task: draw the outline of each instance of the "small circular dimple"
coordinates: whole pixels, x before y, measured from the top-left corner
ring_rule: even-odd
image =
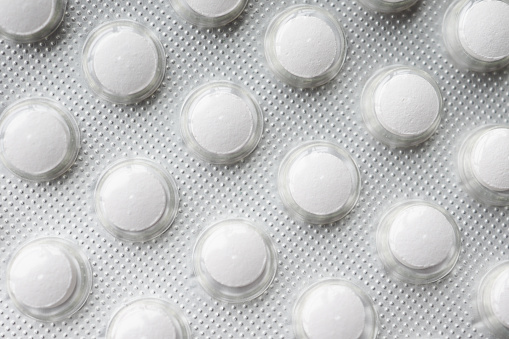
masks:
[[[0,157],[3,163],[14,173],[24,178],[37,181],[54,179],[62,174],[72,166],[79,151],[80,141],[78,126],[73,118],[67,110],[52,100],[35,98],[21,100],[6,108],[0,120]]]
[[[130,339],[151,338],[180,339],[191,337],[187,322],[183,316],[167,302],[157,299],[146,298],[134,301],[125,306],[115,313],[111,320],[106,333],[106,339]]]
[[[474,174],[479,181],[487,188],[496,192],[500,192],[509,190],[509,147],[501,147],[501,145],[509,145],[509,128],[501,128],[490,129],[480,137],[475,144],[471,156],[471,161]]]
[[[102,174],[97,185],[95,196],[97,213],[104,227],[114,235],[122,239],[134,241],[143,241],[151,239],[163,233],[172,223],[177,213],[179,199],[177,189],[173,180],[162,168],[148,160],[140,159],[126,159],[113,165]]]
[[[166,62],[163,47],[155,35],[145,27],[133,21],[121,20],[107,23],[97,28],[88,36],[83,53],[83,67],[89,83],[93,90],[102,97],[113,102],[126,104],[138,102],[150,96],[159,86],[163,80]]]
[[[9,274],[10,278],[9,284],[13,295],[17,301],[27,307],[43,309],[56,307],[66,302],[74,291],[76,285],[77,273],[67,253],[58,248],[44,245],[30,247],[20,251],[12,263]]]
[[[459,35],[460,41],[466,51],[476,58],[488,62],[496,61],[504,58],[509,57],[509,3],[504,1],[492,0],[476,1],[469,9],[464,12],[460,18]]]
[[[345,339],[356,339],[361,338],[372,339],[376,337],[377,330],[376,325],[376,314],[369,298],[359,289],[349,282],[337,279],[331,279],[322,281],[311,286],[298,298],[294,309],[292,322],[294,326],[296,339],[335,339],[339,337]]]
[[[389,244],[392,252],[401,263],[411,268],[420,269],[426,269],[438,265],[446,260],[455,241],[455,237],[453,227],[445,216],[438,210],[426,205],[416,205],[407,208],[401,211],[395,216],[389,231]]]
[[[4,0],[0,0],[0,34],[10,39],[21,42],[32,42],[40,40],[48,36],[56,30],[64,17],[67,0],[26,0],[20,1]]]

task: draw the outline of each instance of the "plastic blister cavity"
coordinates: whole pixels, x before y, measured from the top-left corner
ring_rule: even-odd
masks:
[[[95,192],[95,207],[99,219],[108,232],[120,239],[132,241],[146,241],[154,238],[165,232],[172,224],[178,212],[179,198],[177,186],[169,173],[154,162],[141,158],[134,158],[120,161],[107,168],[100,177]]]
[[[7,284],[9,295],[13,303],[22,313],[42,321],[57,321],[69,317],[80,309],[88,298],[92,284],[92,274],[91,267],[85,254],[71,242],[61,238],[49,237],[36,239],[25,244],[14,253],[7,268]]]
[[[345,217],[354,207],[359,197],[361,185],[359,171],[352,157],[342,148],[334,143],[318,141],[312,141],[300,145],[291,150],[283,159],[280,166],[278,176],[278,186],[279,194],[283,203],[290,213],[296,218],[310,223],[317,224],[331,223]]]
[[[255,225],[248,221],[240,219],[229,219],[217,223],[206,229],[199,237],[194,248],[193,257],[194,272],[201,286],[212,296],[220,300],[235,303],[251,300],[261,295],[270,285],[276,273],[276,252],[269,237]]]
[[[320,86],[332,80],[340,71],[346,57],[347,43],[343,30],[337,20],[328,12],[320,7],[307,5],[300,5],[291,7],[280,13],[271,20],[266,32],[264,42],[265,55],[270,68],[281,80],[293,86],[306,88]]]
[[[374,11],[386,13],[399,12],[406,10],[415,5],[419,0],[360,0],[363,6],[369,9]]]
[[[187,21],[198,26],[211,27],[217,27],[225,25],[233,21],[241,14],[248,2],[248,0],[231,0],[227,1],[221,0],[171,0],[172,6],[179,15]]]
[[[54,100],[42,98],[29,98],[20,100],[7,107],[0,117],[0,159],[9,170],[21,178],[36,181],[44,181],[56,179],[68,170],[75,163],[80,147],[80,134],[77,123],[67,109]]]
[[[165,53],[161,43],[153,32],[141,24],[128,20],[116,20],[101,25],[92,31],[85,42],[82,54],[82,67],[86,78],[93,91],[102,98],[115,103],[124,104],[133,104],[148,98],[157,90],[164,78],[166,63]]]
[[[440,206],[425,201],[411,200],[396,205],[389,209],[381,218],[376,235],[376,243],[379,256],[387,271],[398,279],[407,282],[418,284],[434,282],[444,277],[454,268],[459,256],[461,243],[460,232],[453,218]]]

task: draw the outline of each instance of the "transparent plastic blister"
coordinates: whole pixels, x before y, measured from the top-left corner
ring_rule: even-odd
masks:
[[[470,193],[461,179],[457,161],[464,136],[485,125],[509,125],[509,70],[503,67],[488,73],[468,71],[448,52],[442,31],[446,11],[453,2],[445,0],[419,1],[409,9],[394,14],[372,11],[358,1],[331,0],[249,1],[238,17],[221,27],[203,28],[183,19],[168,0],[137,1],[69,1],[61,25],[49,37],[34,43],[22,43],[0,38],[0,111],[25,98],[47,98],[60,103],[76,121],[81,137],[80,149],[73,165],[52,181],[30,181],[0,167],[0,271],[6,272],[10,258],[28,240],[43,236],[69,238],[85,255],[91,264],[93,281],[89,297],[78,311],[66,319],[41,322],[22,313],[8,296],[6,275],[0,273],[0,338],[104,338],[110,320],[118,309],[138,298],[160,298],[175,307],[187,321],[192,338],[295,338],[292,310],[302,292],[325,278],[348,280],[366,294],[378,316],[378,339],[418,339],[498,338],[492,330],[476,326],[476,298],[483,275],[498,263],[508,260],[509,207],[489,204]],[[461,242],[458,259],[451,271],[438,281],[423,284],[405,283],[387,271],[377,253],[376,232],[381,216],[396,204],[415,199],[427,201],[445,210],[458,226]],[[174,180],[181,199],[172,225],[152,240],[121,240],[104,228],[95,210],[95,188],[102,173],[115,162],[135,158],[149,159],[165,170]],[[262,230],[273,245],[276,259],[274,279],[265,291],[250,301],[228,302],[209,294],[200,284],[193,265],[193,249],[203,231],[212,224],[230,219],[248,220]],[[105,100],[91,88],[82,69],[83,49],[88,36],[99,26],[120,20],[139,23],[158,38],[164,52],[165,64],[160,86],[151,94],[127,105]],[[308,142],[332,142],[352,158],[358,169],[360,189],[355,207],[340,220],[319,226],[302,220],[284,205],[278,191],[278,172],[283,159],[292,149]],[[395,65],[417,68],[428,74],[436,83],[444,100],[440,124],[431,136],[417,145],[403,148],[389,147],[371,134],[361,117],[362,88],[378,70]],[[199,157],[183,140],[180,113],[187,96],[199,87],[226,80],[248,91],[258,104],[264,121],[260,140],[250,154],[230,165],[214,164]],[[325,84],[306,89],[283,81],[270,68],[265,55],[264,38],[271,20],[296,4],[317,7],[331,15],[343,31],[347,48],[340,71]]]

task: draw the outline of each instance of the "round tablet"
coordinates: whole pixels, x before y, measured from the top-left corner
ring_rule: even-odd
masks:
[[[395,275],[398,279],[413,283],[426,283],[439,280],[451,271],[458,259],[460,244],[460,235],[459,230],[454,220],[445,210],[438,206],[427,202],[412,200],[392,207],[381,219],[377,232],[377,247],[379,255],[384,265],[389,272]]]
[[[396,12],[400,12],[410,8],[420,0],[360,0],[361,4],[371,10],[379,12],[387,13]]]
[[[193,256],[194,260],[195,272],[200,283],[209,294],[221,300],[233,302],[239,302],[252,299],[260,295],[268,288],[275,274],[276,267],[275,258],[275,252],[269,238],[254,225],[244,220],[233,219],[220,222],[207,229],[198,239]]]
[[[56,101],[40,98],[31,98],[18,101],[5,109],[0,119],[0,158],[6,167],[15,174],[25,179],[37,181],[51,180],[60,176],[72,166],[78,154],[80,146],[80,134],[77,124],[70,113]]]
[[[339,73],[346,55],[346,40],[342,28],[334,17],[322,8],[306,5],[300,5],[291,7],[274,18],[269,25],[265,38],[265,54],[269,65],[273,72],[284,81],[291,85],[299,87],[315,87],[325,84]]]
[[[293,323],[296,339],[337,339],[339,333],[342,339],[375,338],[377,333],[376,314],[372,303],[367,295],[354,285],[346,281],[337,279],[329,279],[313,285],[306,290],[298,299],[293,314]]]
[[[169,228],[177,213],[179,200],[176,184],[166,171],[150,161],[142,159],[129,159],[118,162],[106,170],[99,180],[96,190],[96,209],[101,222],[108,231],[117,237],[125,240],[138,241],[143,241],[151,239],[161,234]]]
[[[357,168],[351,156],[339,146],[326,142],[310,142],[299,146],[290,151],[283,160],[280,167],[278,177],[278,187],[281,198],[285,206],[293,216],[304,221],[317,224],[334,222],[342,218],[351,211],[357,202],[360,191],[360,176]]]
[[[458,158],[458,168],[461,179],[467,189],[475,198],[492,205],[509,205],[509,150],[505,147],[499,146],[509,144],[509,127],[504,125],[487,125],[479,128],[469,133],[465,138],[460,148]]]
[[[86,300],[91,284],[91,275],[90,266],[86,258],[73,244],[58,238],[41,238],[27,244],[18,250],[11,260],[7,269],[9,294],[17,307],[24,313],[32,317],[42,320],[52,320],[61,319],[69,316],[80,308]]]
[[[489,71],[498,70],[509,65],[509,19],[509,0],[457,0],[450,5],[444,18],[443,31],[446,46],[454,60],[461,66],[476,71]]]
[[[261,110],[253,96],[241,87],[229,82],[216,82],[196,88],[186,99],[181,112],[181,127],[183,138],[189,148],[200,157],[212,163],[229,164],[239,161],[251,153],[256,147],[262,135],[263,123],[263,118]]]
[[[198,26],[213,27],[217,27],[225,25],[237,18],[242,12],[247,4],[248,0],[172,0],[171,3],[176,12],[187,21]]]
[[[133,21],[119,20],[101,25],[88,35],[83,51],[83,69],[90,86],[95,93],[101,97],[114,103],[129,104],[144,100],[154,93],[160,85],[164,77],[166,62],[163,46],[154,34],[147,28]]]
[[[490,269],[481,280],[477,293],[476,304],[478,313],[482,321],[488,328],[500,338],[507,338],[509,335],[509,262],[505,261]]]
[[[0,0],[0,35],[17,42],[34,42],[42,39],[53,33],[58,27],[63,20],[67,3],[67,0],[26,0],[20,1],[4,0]]]
[[[115,313],[110,322],[107,330],[106,339],[128,339],[151,338],[178,339],[190,338],[190,330],[187,322],[180,312],[169,303],[159,299],[146,298],[131,302],[123,307]]]
[[[407,147],[421,143],[429,138],[436,130],[440,122],[442,111],[442,97],[438,86],[428,74],[418,69],[404,66],[390,66],[376,73],[369,79],[364,88],[361,99],[362,115],[367,128],[379,140],[391,146],[398,147]]]

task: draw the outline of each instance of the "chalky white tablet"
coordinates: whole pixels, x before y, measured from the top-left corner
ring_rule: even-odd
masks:
[[[403,281],[414,283],[428,283],[441,279],[450,272],[457,262],[461,243],[459,230],[453,218],[442,207],[423,201],[412,200],[395,206],[382,216],[377,232],[376,239],[378,253],[387,271]]]
[[[477,292],[476,304],[478,315],[486,327],[500,338],[505,338],[509,337],[509,262],[505,261],[492,268],[486,273],[482,279]]]
[[[414,146],[427,140],[436,130],[440,122],[442,113],[442,95],[436,83],[428,73],[413,67],[401,66],[391,66],[382,69],[374,74],[366,83],[363,90],[361,100],[361,113],[367,128],[371,134],[385,144],[395,147],[403,147]]]
[[[0,0],[0,35],[17,42],[33,42],[38,41],[50,35],[56,30],[63,20],[67,3],[67,0],[25,0],[21,1],[5,0]]]
[[[359,2],[368,9],[379,12],[386,13],[400,12],[410,8],[411,7],[416,4],[420,0],[360,0]]]
[[[76,122],[68,110],[57,102],[53,100],[41,98],[31,98],[18,101],[6,108],[0,117],[0,159],[7,168],[15,174],[25,179],[39,181],[52,180],[62,175],[74,164],[80,148],[80,133]]]
[[[239,219],[229,219],[217,223],[205,230],[200,236],[196,244],[193,255],[194,270],[198,280],[204,289],[212,296],[218,299],[229,302],[241,302],[253,299],[259,296],[268,288],[276,273],[276,254],[270,239],[255,225],[245,220]]]
[[[360,175],[356,165],[351,156],[343,149],[337,145],[329,142],[315,141],[317,142],[308,142],[296,147],[287,154],[280,165],[278,176],[278,190],[283,203],[290,213],[296,218],[314,224],[331,223],[344,217],[352,210],[358,199],[360,192]]]
[[[376,337],[378,331],[377,326],[377,316],[370,298],[360,289],[355,285],[347,281],[338,279],[327,279],[312,285],[306,289],[298,299],[294,308],[292,320],[295,337],[299,339],[372,339]]]
[[[500,145],[509,145],[509,126],[505,125],[487,125],[476,129],[465,135],[464,140],[460,147],[458,154],[458,171],[461,179],[468,192],[477,199],[491,205],[502,206],[509,205],[509,148]]]
[[[84,46],[82,58],[82,65],[85,76],[92,90],[100,97],[115,103],[130,104],[141,101],[149,97],[155,92],[162,82],[165,74],[166,60],[164,49],[161,43],[153,32],[144,26],[133,21],[123,20],[109,22],[98,27],[89,34]]]
[[[248,0],[171,0],[171,3],[176,12],[187,21],[198,26],[211,27],[217,27],[225,25],[236,19],[241,14],[248,2]]]
[[[457,0],[450,5],[444,17],[443,28],[443,36],[449,53],[456,63],[462,67],[476,71],[492,71],[501,69],[509,65],[509,0]]]
[[[269,67],[280,79],[291,85],[298,87],[314,87],[322,85],[333,79],[339,72],[345,60],[347,45],[344,33],[338,21],[328,12],[320,7],[307,5],[298,5],[289,8],[273,18],[267,29],[264,42],[265,54]]]
[[[88,296],[92,282],[91,268],[87,258],[74,244],[64,239],[50,237],[37,239],[26,244],[15,252],[7,268],[8,293],[14,304],[20,311],[29,316],[44,321],[56,321],[70,316],[83,306]]]
[[[255,98],[245,89],[230,82],[214,82],[197,88],[186,98],[181,113],[181,128],[182,136],[187,146],[199,157],[209,162],[219,164],[230,164],[241,160],[251,153],[257,146],[262,134],[263,126],[263,118],[261,110]]]
[[[106,339],[138,339],[142,338],[187,339],[191,337],[190,329],[187,321],[178,309],[168,302],[161,299],[149,298],[144,298],[130,302],[115,313],[112,318],[108,326],[106,333]]]
[[[179,202],[178,190],[172,177],[162,168],[151,161],[140,158],[122,160],[114,164],[103,173],[98,182],[95,193],[96,211],[103,226],[112,234],[120,239],[134,241],[144,241],[152,239],[164,233],[171,225],[177,214]]]

